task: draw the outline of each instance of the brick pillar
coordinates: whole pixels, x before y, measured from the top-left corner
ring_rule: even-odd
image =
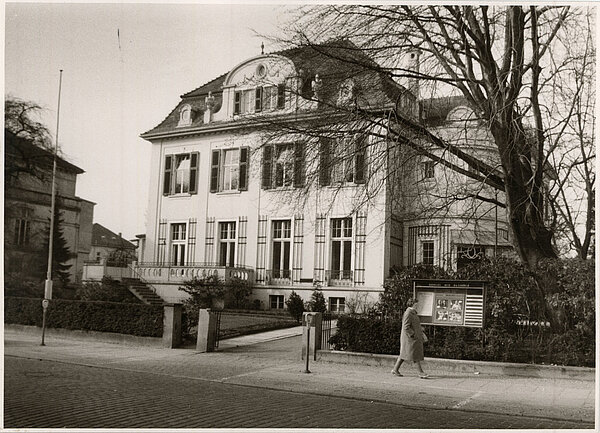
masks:
[[[305,359],[306,350],[307,348],[308,334],[310,331],[310,355],[313,360],[316,360],[316,350],[321,349],[322,327],[322,313],[312,312],[304,312],[302,323],[303,328],[302,339],[302,347],[301,358]],[[307,319],[310,323],[310,326],[307,326]]]
[[[164,304],[163,323],[163,335],[162,339],[163,343],[163,347],[170,348],[175,348],[180,346],[182,341],[182,304]]]
[[[210,352],[214,351],[216,340],[215,342],[216,334],[216,319],[215,315],[211,314],[210,309],[200,309],[199,312],[198,331],[196,351],[201,352]]]

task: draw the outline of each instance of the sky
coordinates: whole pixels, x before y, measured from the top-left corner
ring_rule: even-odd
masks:
[[[60,74],[62,68],[58,140],[60,149],[66,159],[86,171],[78,176],[76,195],[96,203],[93,220],[130,240],[145,231],[149,181],[151,144],[138,136],[162,121],[178,103],[181,95],[196,88],[226,72],[242,61],[261,53],[261,43],[265,43],[265,52],[277,50],[264,35],[274,35],[285,22],[285,7],[271,4],[205,4],[79,3],[5,3],[5,95],[34,102],[44,108],[43,119],[55,138]]]

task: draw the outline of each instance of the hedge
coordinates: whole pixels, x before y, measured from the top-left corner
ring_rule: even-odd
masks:
[[[513,260],[500,258],[493,260],[486,260],[454,274],[447,274],[438,269],[421,265],[395,270],[394,276],[387,281],[379,302],[372,313],[366,317],[347,315],[339,318],[337,324],[338,331],[330,340],[336,350],[371,353],[398,354],[401,325],[401,316],[412,293],[412,278],[478,279],[488,281],[486,300],[486,323],[483,329],[458,327],[424,326],[430,340],[425,346],[425,356],[442,358],[589,366],[595,366],[595,273],[594,262],[571,259],[542,260],[533,271]]]
[[[140,336],[161,337],[163,330],[163,307],[143,304],[135,304],[95,301],[79,301],[56,299],[50,301],[50,305],[47,311],[46,326],[50,328],[58,328],[119,333]],[[41,299],[16,297],[5,297],[5,323],[37,326],[42,327],[42,310]]]

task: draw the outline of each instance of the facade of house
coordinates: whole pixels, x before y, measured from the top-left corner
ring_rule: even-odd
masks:
[[[4,245],[5,255],[4,260],[5,272],[30,277],[45,279],[48,259],[44,252],[49,231],[51,204],[52,153],[16,136],[5,129],[5,140]],[[88,258],[91,250],[92,226],[94,203],[76,196],[76,186],[77,176],[85,171],[60,157],[57,160],[56,185],[56,204],[60,212],[62,220],[61,229],[71,256],[69,263],[70,282],[81,282],[83,265]]]
[[[420,104],[410,86],[404,87],[381,74],[342,65],[320,48],[302,47],[274,54],[265,54],[245,60],[227,73],[181,97],[179,105],[157,126],[141,136],[152,144],[150,190],[143,260],[136,264],[133,272],[168,302],[177,302],[187,295],[178,289],[185,280],[214,273],[225,279],[241,278],[253,285],[252,298],[260,301],[265,309],[282,309],[292,290],[307,301],[315,287],[321,288],[331,311],[345,311],[349,306],[376,301],[391,267],[419,262],[454,268],[467,252],[473,256],[489,249],[489,230],[506,226],[503,217],[490,220],[486,211],[476,227],[469,222],[480,213],[464,215],[455,207],[440,213],[432,212],[431,203],[421,198],[442,186],[442,171],[434,165],[427,168],[424,179],[420,174],[425,162],[386,138],[386,125],[368,121],[368,116],[355,116],[357,110],[382,112],[394,107],[415,120],[420,114]],[[484,154],[493,148],[482,146]]]

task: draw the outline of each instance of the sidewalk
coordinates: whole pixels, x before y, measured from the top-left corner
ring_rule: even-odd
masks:
[[[385,402],[410,407],[467,411],[542,417],[594,423],[595,393],[594,382],[575,379],[561,379],[510,377],[495,374],[454,372],[436,369],[429,380],[419,379],[411,366],[402,369],[404,377],[391,376],[389,365],[342,364],[335,362],[309,362],[310,375],[305,373],[305,361],[300,360],[301,342],[301,327],[240,337],[222,341],[216,353],[198,353],[189,349],[164,349],[152,347],[129,346],[95,341],[85,341],[53,336],[46,337],[46,346],[40,346],[39,335],[9,329],[5,330],[4,356],[39,359],[133,372],[142,372],[188,379],[218,382],[250,387],[284,390],[305,394],[328,395],[370,401]]]

